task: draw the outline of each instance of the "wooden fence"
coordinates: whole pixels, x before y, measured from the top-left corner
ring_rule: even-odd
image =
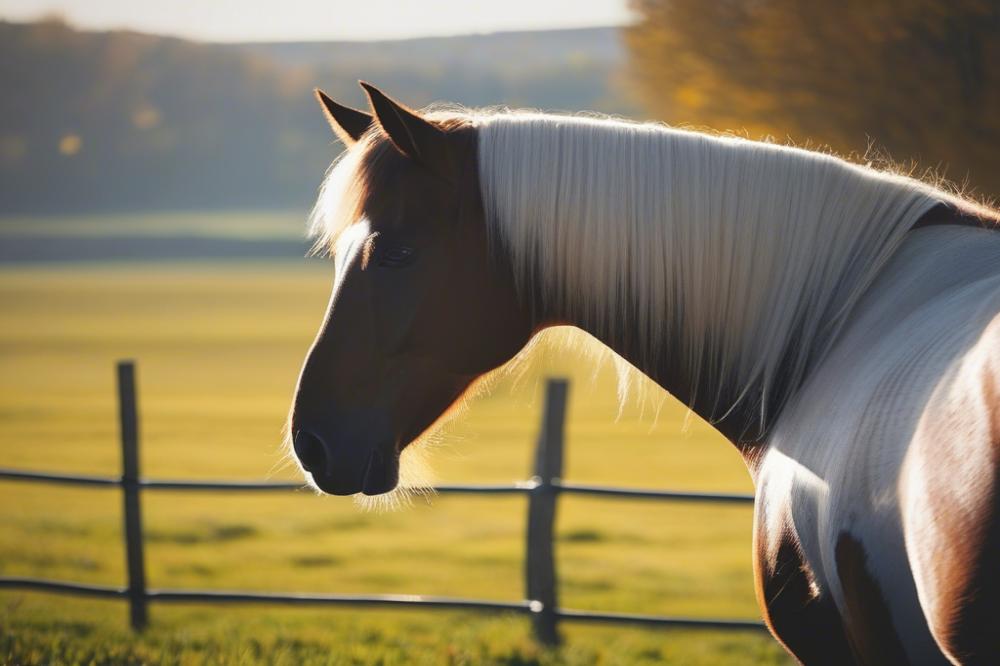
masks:
[[[394,606],[529,613],[537,640],[546,644],[558,643],[558,623],[562,620],[695,628],[761,630],[764,624],[752,620],[674,617],[621,613],[606,613],[560,608],[558,600],[554,531],[558,497],[565,493],[615,498],[737,504],[752,504],[753,496],[741,494],[698,493],[632,489],[570,483],[562,481],[564,425],[568,383],[560,378],[547,381],[543,414],[535,455],[533,478],[510,484],[474,485],[445,485],[435,488],[439,494],[528,494],[528,507],[525,558],[525,600],[511,602],[422,595],[392,595],[266,593],[235,591],[152,589],[146,585],[141,499],[144,491],[208,491],[261,492],[301,490],[302,483],[280,482],[229,482],[144,479],[140,473],[139,425],[134,362],[124,361],[117,364],[120,429],[122,452],[122,473],[119,478],[46,473],[0,468],[0,479],[85,486],[115,486],[123,489],[123,514],[127,583],[124,588],[20,577],[0,577],[0,588],[27,589],[106,598],[122,598],[128,601],[131,627],[139,632],[147,625],[149,602],[269,603],[274,604]]]

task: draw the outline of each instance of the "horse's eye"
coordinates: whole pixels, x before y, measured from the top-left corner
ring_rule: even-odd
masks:
[[[391,245],[381,252],[378,259],[377,265],[381,267],[399,267],[404,266],[412,262],[416,256],[416,252],[414,248],[402,245]]]

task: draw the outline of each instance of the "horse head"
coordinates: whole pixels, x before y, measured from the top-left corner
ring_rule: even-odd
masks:
[[[490,248],[477,175],[475,127],[461,116],[426,117],[394,101],[369,84],[362,84],[369,98],[371,114],[340,105],[318,90],[317,95],[331,128],[348,148],[327,183],[339,180],[339,185],[323,193],[316,213],[321,241],[334,260],[335,276],[327,313],[301,370],[288,428],[298,462],[318,489],[335,495],[387,493],[398,486],[400,453],[426,431],[454,404],[477,378],[508,361],[527,343],[535,328],[528,311],[517,298],[510,266]]]

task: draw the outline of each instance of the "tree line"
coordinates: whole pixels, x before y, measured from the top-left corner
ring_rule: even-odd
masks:
[[[630,84],[651,113],[667,121],[745,132],[751,136],[824,146],[859,159],[886,158],[906,169],[930,170],[987,197],[1000,194],[1000,4],[994,0],[839,0],[835,2],[801,2],[797,0],[630,0],[639,20],[627,32]]]
[[[613,72],[617,72],[624,52],[614,28],[425,39],[364,44],[330,43],[217,45],[122,31],[82,32],[56,19],[25,24],[0,22],[0,157],[0,213],[51,213],[228,208],[309,208],[327,165],[339,151],[311,95],[317,85],[350,104],[365,104],[356,80],[369,79],[414,106],[447,99],[470,105],[499,104],[628,112],[612,89]]]

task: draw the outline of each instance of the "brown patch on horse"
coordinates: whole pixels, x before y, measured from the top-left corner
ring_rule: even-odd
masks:
[[[933,600],[925,610],[935,639],[950,658],[962,664],[995,664],[1000,658],[1000,482],[1000,319],[999,315],[987,328],[977,346],[983,354],[963,367],[972,390],[965,391],[962,400],[951,407],[958,420],[943,416],[930,423],[922,438],[933,451],[936,463],[946,470],[954,467],[959,456],[963,462],[976,460],[977,477],[959,480],[948,474],[927,474],[927,486],[921,489],[925,496],[926,513],[920,517],[933,527],[933,538],[938,544],[926,568],[925,583]],[[943,449],[934,445],[959,427],[964,435],[961,446]],[[971,428],[964,420],[972,418],[978,424]]]
[[[804,664],[838,666],[854,663],[853,655],[847,640],[840,614],[828,592],[819,587],[812,572],[803,555],[798,538],[789,524],[776,535],[769,534],[764,527],[767,523],[767,502],[760,499],[756,508],[753,551],[756,596],[766,624],[771,632],[795,658]]]
[[[1000,553],[1000,497],[994,494],[991,501],[985,506],[978,527],[954,536],[947,553],[942,555],[936,574],[945,576],[939,586],[946,591],[946,596],[932,609],[935,638],[950,657],[962,664],[996,664],[1000,656],[1000,565],[997,558]]]
[[[896,632],[886,601],[876,580],[867,567],[867,555],[861,542],[847,532],[840,533],[835,549],[836,562],[845,602],[845,622],[848,638],[854,651],[856,661],[861,664],[881,665],[886,664],[900,665],[909,663],[903,644]]]
[[[951,658],[962,664],[996,664],[1000,656],[1000,566],[997,560],[1000,549],[1000,499],[994,494],[993,501],[985,509],[980,528],[959,536],[943,559],[940,570],[947,578],[943,582],[949,597],[934,610],[935,638]]]

